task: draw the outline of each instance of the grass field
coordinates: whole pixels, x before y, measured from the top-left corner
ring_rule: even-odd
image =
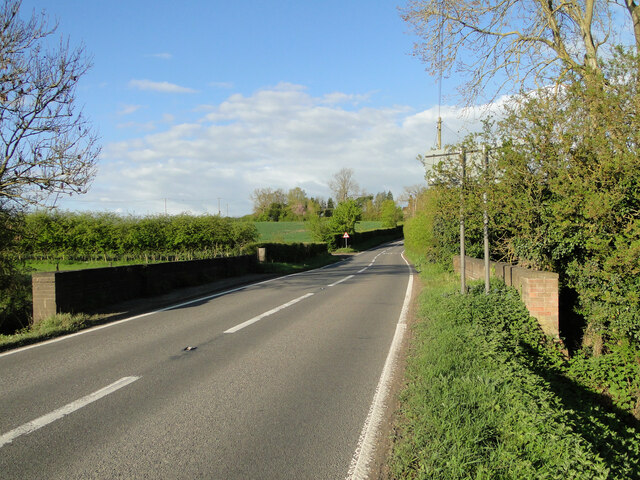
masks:
[[[260,242],[281,242],[285,243],[312,242],[314,241],[306,227],[306,222],[256,222],[255,224],[260,235]],[[378,221],[361,221],[356,224],[356,231],[361,232],[381,228],[382,222]]]
[[[257,228],[260,236],[259,241],[262,242],[289,243],[295,243],[314,242],[306,226],[306,222],[254,222]]]

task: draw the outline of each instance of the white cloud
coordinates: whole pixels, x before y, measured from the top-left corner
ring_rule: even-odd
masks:
[[[164,93],[197,93],[197,91],[190,88],[167,82],[158,82],[147,80],[142,80],[132,79],[129,83],[129,87],[147,91],[154,91]]]
[[[302,85],[282,84],[260,90],[249,96],[234,94],[188,123],[169,126],[164,130],[129,140],[105,145],[99,174],[86,200],[93,198],[131,199],[131,204],[140,213],[163,211],[166,197],[170,214],[188,210],[195,212],[217,212],[219,197],[224,208],[228,202],[230,215],[242,215],[251,212],[250,195],[255,188],[266,187],[289,189],[300,185],[311,196],[330,197],[328,182],[333,174],[344,167],[353,168],[359,185],[371,193],[390,190],[398,197],[404,186],[424,182],[424,169],[416,159],[417,154],[428,152],[435,144],[437,108],[417,112],[406,106],[355,108],[351,102],[358,96],[335,93],[319,97],[311,96]],[[462,135],[478,125],[477,119],[465,117],[460,109],[445,107],[441,112],[446,128],[443,135],[448,143],[459,139],[446,136]],[[339,106],[346,101],[350,109]],[[102,202],[102,209],[110,205]]]
[[[140,105],[121,105],[121,106],[117,113],[119,115],[124,116],[132,114],[141,109],[143,107]]]

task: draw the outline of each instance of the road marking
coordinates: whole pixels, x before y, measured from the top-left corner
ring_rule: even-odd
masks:
[[[308,293],[304,295],[293,300],[268,311],[262,314],[252,318],[223,332],[223,333],[227,334],[231,333],[235,333],[240,330],[255,323],[268,316],[272,315],[309,297],[315,294],[313,293]]]
[[[152,311],[108,323],[98,326],[85,329],[80,331],[30,345],[10,350],[6,352],[0,353],[0,358],[43,346],[67,340],[71,338],[111,327],[158,313],[186,306],[195,303],[209,300],[247,289],[251,287],[259,286],[291,277],[312,274],[316,270],[320,270],[327,269],[339,266],[344,260],[339,261],[316,269],[291,274],[241,286],[210,295],[198,298],[185,302],[169,306]]]
[[[119,380],[99,390],[66,405],[50,413],[40,417],[0,436],[0,448],[23,435],[29,434],[85,406],[138,380],[141,377],[124,377]]]
[[[350,275],[340,280],[328,285],[328,287],[332,287],[350,279],[354,277],[354,275]]]
[[[390,391],[392,378],[396,367],[398,352],[407,328],[406,319],[408,312],[412,293],[413,277],[410,266],[405,257],[401,255],[410,270],[410,274],[404,301],[389,352],[368,414],[366,419],[346,477],[347,480],[364,480],[368,478],[369,464],[373,458],[379,429],[383,419],[387,401]]]

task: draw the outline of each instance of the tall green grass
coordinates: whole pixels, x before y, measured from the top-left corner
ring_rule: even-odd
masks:
[[[600,400],[586,389],[563,375],[565,361],[558,347],[544,336],[534,319],[530,318],[516,291],[501,285],[485,296],[481,285],[465,296],[455,293],[458,287],[453,275],[424,264],[422,275],[426,285],[421,298],[420,319],[414,330],[414,339],[407,369],[406,387],[402,394],[393,451],[389,466],[391,478],[448,479],[539,479],[554,478],[597,479],[612,478],[627,479],[640,477],[640,431],[630,418],[620,411],[603,406]]]

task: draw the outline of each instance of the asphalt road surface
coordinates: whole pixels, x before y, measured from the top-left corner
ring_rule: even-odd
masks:
[[[363,426],[371,420],[371,408],[397,328],[410,282],[411,269],[403,259],[401,242],[365,252],[330,267],[252,285],[82,332],[60,340],[0,354],[0,478],[5,479],[182,479],[342,479],[354,473],[354,464],[362,447]]]

